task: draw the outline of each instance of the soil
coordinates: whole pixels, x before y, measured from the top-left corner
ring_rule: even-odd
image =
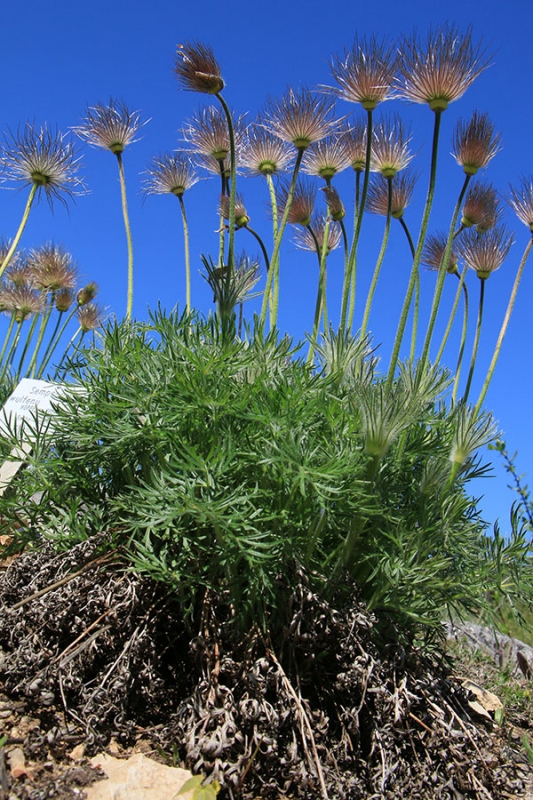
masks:
[[[373,618],[355,596],[350,606],[331,607],[312,592],[304,575],[295,573],[290,605],[291,619],[282,648],[277,651],[255,630],[243,641],[235,641],[224,600],[207,594],[195,637],[187,632],[180,607],[167,587],[125,569],[125,561],[103,534],[60,554],[49,543],[20,555],[0,570],[0,765],[0,800],[32,800],[84,798],[84,787],[103,776],[87,760],[102,750],[119,757],[140,751],[166,763],[205,773],[221,782],[220,799],[324,798],[332,800],[502,798],[532,798],[533,718],[530,699],[531,679],[514,666],[505,672],[505,709],[481,709],[472,684],[502,694],[502,667],[485,655],[473,658],[471,647],[457,641],[449,644],[454,663],[404,653],[399,647],[377,648]]]

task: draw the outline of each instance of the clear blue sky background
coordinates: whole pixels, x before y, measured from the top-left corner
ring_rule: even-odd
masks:
[[[176,43],[199,40],[212,46],[222,67],[228,103],[252,121],[268,96],[280,97],[287,88],[331,83],[329,57],[352,45],[354,34],[395,38],[416,28],[423,37],[430,27],[449,21],[465,29],[469,23],[494,55],[490,69],[444,114],[437,188],[438,198],[430,229],[446,228],[464,176],[450,155],[452,130],[459,116],[467,120],[474,110],[487,111],[505,139],[486,176],[505,196],[509,184],[533,173],[533,46],[533,8],[528,0],[423,3],[410,0],[373,3],[272,0],[268,2],[187,2],[167,0],[135,1],[28,0],[2,3],[0,62],[2,81],[0,112],[3,131],[31,121],[67,129],[79,123],[86,106],[118,97],[149,119],[140,141],[127,149],[124,156],[135,251],[135,317],[141,318],[160,301],[167,309],[184,300],[183,242],[178,202],[172,196],[141,198],[139,176],[152,155],[179,147],[179,128],[208,98],[179,90],[173,71]],[[66,210],[56,203],[54,215],[43,201],[32,214],[21,244],[32,248],[49,239],[62,244],[75,256],[82,276],[100,283],[100,301],[120,317],[126,308],[126,253],[116,164],[113,155],[78,144],[89,192]],[[531,419],[533,316],[532,307],[533,261],[527,268],[510,328],[487,401],[500,424],[511,451],[518,450],[518,471],[531,472],[533,459]],[[380,282],[370,325],[386,364],[411,264],[399,225],[392,229],[391,244]],[[316,287],[315,256],[297,251],[289,244],[284,251],[280,327],[298,337],[311,328]],[[200,252],[216,253],[218,182],[210,178],[185,195],[190,220],[194,305],[207,312],[213,297],[198,273]],[[507,222],[516,230],[516,243],[505,266],[488,281],[483,337],[472,397],[479,391],[507,302],[516,269],[529,234],[508,209]],[[388,104],[385,111],[397,111],[412,128],[416,171],[420,173],[418,200],[405,215],[416,232],[426,188],[433,115],[427,108],[396,102]],[[513,498],[501,465],[496,461],[495,478],[476,487],[486,519],[505,518]],[[365,218],[362,244],[360,298],[368,284],[383,230],[383,218]],[[265,213],[267,195],[262,180],[246,178],[239,185],[252,215],[252,225],[269,237],[270,225]],[[14,236],[24,207],[27,192],[12,192],[0,188],[1,236]],[[340,258],[330,264],[331,298],[340,284]],[[434,281],[433,273],[422,274],[424,304],[430,303]],[[254,243],[243,230],[237,234],[242,246],[255,253]],[[445,308],[451,304],[456,281],[448,278]],[[357,107],[339,103],[339,114],[357,113]],[[452,367],[457,356],[453,341],[446,356]],[[477,293],[477,279],[472,282],[472,297]]]

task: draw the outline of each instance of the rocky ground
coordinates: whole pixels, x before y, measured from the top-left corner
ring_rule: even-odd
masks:
[[[484,653],[479,641],[473,656],[472,637],[480,639],[480,631],[460,630],[449,646],[454,665],[407,657],[397,648],[381,652],[374,643],[372,618],[356,600],[348,607],[332,608],[311,592],[303,576],[296,576],[290,602],[292,618],[282,650],[277,653],[258,631],[235,643],[227,611],[217,598],[208,596],[196,636],[187,634],[172,594],[165,587],[127,571],[119,553],[106,551],[103,535],[59,555],[49,546],[20,555],[0,570],[0,800],[82,798],[91,782],[102,777],[88,759],[101,751],[125,758],[135,752],[214,777],[223,785],[219,797],[232,799],[327,798],[339,800],[466,798],[532,798],[533,724],[531,697],[530,653],[522,647],[523,664],[512,647]]]

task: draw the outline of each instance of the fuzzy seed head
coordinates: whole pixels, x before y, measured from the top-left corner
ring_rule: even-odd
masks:
[[[357,122],[355,125],[346,127],[340,129],[339,138],[342,142],[351,166],[357,172],[364,172],[366,163],[367,141],[368,140],[366,123]]]
[[[190,155],[185,153],[171,154],[167,153],[157,157],[153,157],[146,171],[147,176],[143,183],[143,191],[147,194],[161,195],[166,194],[172,194],[178,197],[200,180],[192,163]]]
[[[457,245],[457,251],[459,256],[469,268],[475,271],[481,280],[486,280],[490,275],[501,267],[509,252],[514,240],[513,235],[509,233],[503,225],[497,225],[481,235],[472,230],[467,231],[460,239]]]
[[[181,87],[187,90],[210,94],[217,94],[222,91],[225,85],[221,75],[220,68],[211,48],[200,43],[188,43],[178,45],[174,70]]]
[[[56,292],[65,289],[73,289],[76,283],[77,277],[75,264],[71,255],[65,249],[50,242],[45,244],[39,248],[30,250],[27,262],[29,271],[33,285],[40,290]]]
[[[469,122],[465,124],[461,119],[457,125],[454,133],[452,154],[459,165],[463,167],[465,174],[474,175],[481,169],[485,168],[500,149],[501,135],[494,132],[494,126],[490,121],[487,114],[480,114],[475,111]]]
[[[78,323],[83,333],[96,330],[102,326],[104,317],[102,309],[95,303],[86,303],[78,308],[77,313]]]
[[[310,181],[303,179],[299,179],[296,184],[291,205],[289,210],[288,221],[290,224],[299,225],[306,227],[310,222],[313,212],[316,199],[316,188]],[[281,219],[287,203],[289,194],[289,185],[286,182],[278,187],[278,210]]]
[[[286,171],[292,160],[292,154],[288,144],[282,141],[264,128],[260,120],[257,124],[249,126],[244,139],[241,161],[244,167],[254,176],[265,176]]]
[[[430,269],[436,271],[440,271],[444,266],[444,262],[446,251],[448,237],[446,233],[439,233],[428,236],[425,243],[422,255],[422,263]],[[445,268],[449,274],[455,274],[458,270],[458,260],[456,252],[452,246]]]
[[[371,170],[375,172],[379,172],[386,178],[393,177],[410,163],[413,157],[408,150],[411,137],[398,117],[394,116],[393,118],[382,122],[374,129],[372,137]]]
[[[329,182],[335,175],[349,167],[350,163],[349,157],[343,139],[337,137],[333,138],[329,137],[311,145],[306,152],[302,162],[302,171],[309,175],[320,177]]]
[[[528,179],[522,178],[521,185],[517,188],[510,186],[511,196],[509,204],[516,214],[520,221],[527,225],[533,234],[533,178]]]
[[[321,190],[324,192],[330,216],[335,221],[339,221],[345,217],[345,209],[338,192],[335,188],[327,186]]]
[[[404,173],[395,176],[391,184],[392,195],[391,202],[391,216],[396,219],[401,219],[407,207],[411,201],[416,181],[416,176]],[[388,211],[389,189],[389,181],[382,175],[378,175],[372,181],[369,186],[366,204],[366,209],[371,213],[387,216]]]
[[[392,94],[392,85],[396,68],[396,61],[393,46],[385,41],[378,41],[374,36],[367,40],[364,36],[360,41],[356,39],[351,49],[345,51],[342,57],[333,57],[331,67],[333,76],[339,86],[331,88],[327,87],[328,91],[349,102],[359,103],[367,110],[372,110],[381,102],[390,98]]]
[[[65,196],[70,197],[83,194],[85,190],[82,181],[76,175],[80,161],[75,156],[73,144],[65,140],[65,134],[49,131],[46,125],[38,129],[27,123],[22,131],[7,136],[3,145],[0,157],[0,165],[4,171],[1,180],[21,182],[25,185],[34,185],[38,187],[38,194],[44,193],[49,204],[56,198],[65,204]]]
[[[147,122],[140,122],[140,112],[129,110],[125,103],[111,98],[108,105],[98,104],[93,107],[87,107],[86,115],[81,125],[73,128],[74,132],[83,140],[93,146],[108,150],[117,156],[121,154],[127,146],[137,140],[136,136],[139,130]]]
[[[480,181],[469,189],[465,199],[461,224],[466,228],[476,227],[479,232],[485,232],[496,225],[502,213],[496,189],[491,184]]]
[[[404,39],[400,46],[398,59],[399,75],[399,96],[416,103],[427,103],[433,111],[444,111],[450,103],[460,98],[474,81],[488,65],[486,54],[479,44],[473,44],[471,26],[462,35],[454,25],[445,24],[442,28],[430,30],[425,44],[421,42],[415,34]]]
[[[307,227],[300,227],[295,230],[293,239],[296,246],[300,249],[320,254],[321,255],[323,250],[326,233],[326,217],[322,214],[318,214],[313,217]],[[339,246],[341,239],[341,229],[337,222],[333,220],[329,220],[326,248],[326,253],[328,254]]]
[[[98,286],[95,282],[91,282],[77,292],[77,305],[82,306],[89,304],[97,296],[98,292]]]
[[[265,116],[264,124],[267,130],[285,142],[292,143],[298,150],[305,150],[313,143],[327,136],[336,126],[333,103],[325,97],[321,97],[305,89],[298,91],[289,89],[282,99],[270,101]]]

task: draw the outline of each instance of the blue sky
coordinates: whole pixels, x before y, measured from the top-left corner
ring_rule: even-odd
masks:
[[[3,3],[0,15],[3,38],[0,54],[2,80],[1,127],[13,130],[27,121],[67,129],[79,123],[86,106],[119,97],[148,120],[140,139],[124,153],[135,254],[134,315],[140,319],[160,301],[167,309],[184,300],[183,244],[178,202],[173,197],[141,197],[139,177],[151,156],[180,147],[180,126],[208,101],[204,96],[181,91],[172,72],[176,43],[198,40],[212,46],[223,70],[226,102],[252,122],[268,96],[280,97],[287,88],[332,83],[329,66],[331,56],[351,46],[355,34],[395,38],[416,28],[421,37],[432,27],[449,21],[465,29],[469,24],[493,55],[491,66],[443,117],[436,202],[430,229],[446,229],[464,175],[450,155],[452,131],[458,118],[468,119],[474,110],[488,113],[503,137],[503,146],[484,176],[505,196],[509,185],[533,174],[532,99],[533,49],[531,45],[533,10],[527,0],[430,3],[384,0],[378,3],[296,1],[187,3],[156,0],[149,2],[28,0],[23,4]],[[100,283],[100,302],[122,317],[126,300],[126,252],[115,158],[111,154],[80,144],[81,172],[90,191],[67,210],[56,204],[53,215],[44,201],[33,211],[21,244],[32,248],[52,239],[72,252],[83,277]],[[525,273],[512,321],[486,402],[500,424],[511,451],[519,450],[517,464],[520,473],[533,469],[533,435],[531,423],[533,315],[531,309],[533,260]],[[300,338],[311,327],[316,287],[315,257],[296,250],[288,241],[283,254],[279,327]],[[392,228],[390,245],[369,324],[386,365],[410,266],[400,226]],[[185,195],[190,223],[194,305],[207,312],[213,297],[199,274],[201,252],[216,254],[218,182],[209,178]],[[483,334],[472,398],[476,397],[489,362],[520,257],[528,240],[528,231],[508,209],[506,221],[515,231],[515,244],[505,265],[488,281]],[[416,201],[405,216],[416,232],[426,190],[433,115],[427,108],[394,101],[385,110],[399,113],[413,131],[414,168],[420,175]],[[481,505],[486,518],[505,517],[513,497],[500,464],[496,462],[496,478],[474,488],[485,496]],[[365,217],[360,259],[361,269],[360,297],[368,284],[381,239],[383,219]],[[267,194],[261,178],[245,178],[238,184],[250,211],[252,225],[267,236],[271,226],[265,213]],[[1,236],[13,236],[22,215],[27,191],[10,191],[0,187]],[[329,283],[332,308],[341,273],[331,258]],[[435,275],[422,274],[422,303],[430,303]],[[448,278],[443,307],[452,303],[455,282]],[[339,102],[338,114],[357,114],[357,107]],[[240,230],[236,245],[257,251]],[[453,367],[457,355],[453,340],[445,357]]]

